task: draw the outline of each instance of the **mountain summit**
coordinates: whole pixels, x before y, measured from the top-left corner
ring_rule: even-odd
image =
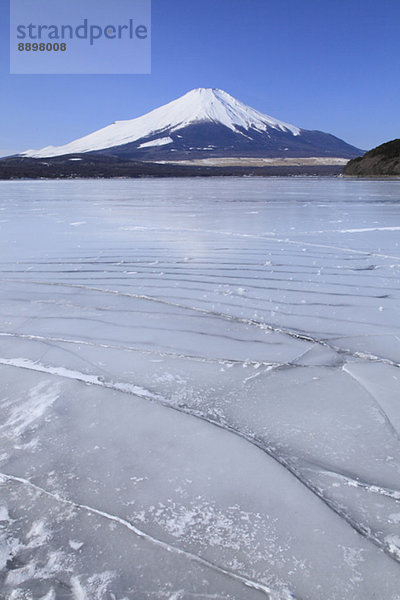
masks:
[[[61,146],[48,146],[40,150],[27,150],[22,156],[36,158],[50,157],[80,153],[98,153],[147,160],[177,160],[187,158],[228,157],[308,157],[312,156],[349,158],[359,156],[362,151],[329,134],[317,131],[304,130],[264,114],[246,105],[222,90],[209,88],[196,88],[177,99],[138,118],[116,122],[91,134]]]

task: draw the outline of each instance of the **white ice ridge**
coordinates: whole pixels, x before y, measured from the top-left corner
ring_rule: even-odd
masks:
[[[25,156],[39,158],[75,153],[83,153],[127,144],[146,137],[152,136],[156,138],[152,145],[167,143],[165,133],[173,133],[189,125],[201,122],[219,123],[234,131],[238,131],[238,127],[247,130],[251,129],[263,132],[273,129],[291,133],[295,136],[300,134],[301,130],[293,125],[281,121],[262,113],[239,101],[226,92],[219,89],[205,88],[198,88],[190,91],[181,97],[142,116],[129,120],[117,121],[108,126],[62,146],[48,146],[40,150],[29,150],[21,154]]]
[[[139,386],[123,383],[114,383],[105,381],[100,377],[61,367],[56,367],[46,366],[40,363],[23,358],[8,359],[0,358],[0,365],[11,366],[27,369],[78,381],[92,385],[98,385],[106,388],[128,393],[133,394],[141,398],[159,401],[164,404],[166,403],[165,399],[158,394],[149,391]]]

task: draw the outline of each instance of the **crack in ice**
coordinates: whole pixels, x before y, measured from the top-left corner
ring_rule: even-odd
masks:
[[[224,421],[219,421],[203,414],[199,411],[182,404],[173,404],[161,395],[136,385],[127,383],[116,383],[108,382],[98,376],[90,375],[60,367],[47,367],[37,362],[22,358],[14,359],[0,358],[0,364],[8,366],[46,373],[67,378],[87,384],[96,385],[119,392],[127,393],[148,401],[156,402],[165,407],[201,420],[239,437],[265,453],[293,476],[311,493],[318,497],[321,501],[341,519],[351,526],[355,531],[386,552],[388,556],[397,562],[400,562],[400,555],[391,551],[391,547],[383,542],[368,528],[354,519],[343,508],[327,497],[321,489],[305,478],[297,468],[288,460],[278,454],[263,441],[256,436],[248,434],[236,428]]]
[[[156,538],[138,528],[128,521],[118,516],[103,511],[88,505],[79,503],[63,497],[56,493],[53,493],[35,484],[29,480],[21,477],[11,475],[4,473],[0,473],[0,479],[7,481],[11,481],[28,486],[41,494],[43,494],[63,504],[92,513],[120,525],[124,527],[139,537],[162,549],[184,557],[214,571],[237,581],[245,586],[264,593],[271,600],[298,600],[290,591],[278,593],[265,585],[257,581],[248,578],[228,569],[221,567],[198,555],[187,551]]]
[[[380,403],[377,399],[364,383],[355,374],[351,372],[347,364],[342,367],[342,371],[346,373],[350,377],[366,392],[376,406],[381,416],[394,437],[400,442],[400,435],[398,431],[392,422],[390,418]]]
[[[31,281],[37,285],[66,287],[125,297],[157,303],[199,313],[229,321],[256,327],[262,330],[274,332],[295,339],[319,345],[334,351],[351,357],[374,362],[378,361],[396,367],[400,367],[400,363],[373,354],[354,351],[331,344],[326,340],[317,338],[303,332],[279,327],[260,321],[199,307],[195,307],[173,302],[167,300],[146,295],[136,294],[105,288],[100,288],[76,284],[70,284],[58,282],[51,282]],[[10,280],[24,283],[24,280]]]
[[[346,486],[364,489],[369,492],[378,494],[392,499],[396,501],[400,501],[400,490],[397,490],[385,487],[372,483],[361,480],[360,478],[329,469],[319,465],[310,463],[311,465],[309,469],[312,472],[318,472],[341,480]]]
[[[11,337],[21,339],[26,339],[34,341],[80,345],[84,345],[92,347],[133,352],[144,354],[180,359],[181,358],[196,362],[219,364],[243,364],[253,366],[279,367],[284,366],[289,366],[295,363],[300,357],[296,357],[291,361],[286,363],[270,362],[249,359],[241,360],[221,357],[213,359],[213,358],[190,355],[179,352],[172,352],[152,349],[138,348],[130,346],[123,346],[85,340],[79,340],[64,338],[43,336],[31,334],[24,334],[13,332],[0,332],[0,337]]]
[[[162,231],[197,233],[205,233],[247,238],[264,240],[278,243],[282,243],[328,249],[331,250],[336,250],[347,253],[351,253],[368,256],[375,256],[381,258],[388,258],[398,260],[400,260],[399,256],[388,255],[380,253],[364,251],[324,244],[320,244],[311,242],[304,242],[300,240],[292,240],[288,238],[278,238],[274,236],[270,236],[261,234],[254,234],[216,230],[201,229],[193,228],[194,229],[187,228],[178,230],[174,228],[162,227],[156,227],[133,226],[125,229],[127,230]]]

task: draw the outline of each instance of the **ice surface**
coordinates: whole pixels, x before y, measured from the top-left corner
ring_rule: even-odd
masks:
[[[396,181],[363,181],[318,179],[243,179],[1,182],[0,209],[2,292],[0,335],[0,597],[9,600],[77,600],[214,599],[400,600],[400,436],[399,373],[400,355],[399,272],[400,184]]]

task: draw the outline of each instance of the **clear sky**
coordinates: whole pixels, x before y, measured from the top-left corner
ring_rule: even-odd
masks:
[[[118,120],[133,118],[176,98],[195,87],[219,87],[264,113],[306,129],[317,129],[331,133],[365,150],[400,136],[400,0],[152,0],[152,75],[9,75],[8,0],[0,0],[0,120],[0,156],[32,148],[62,144]]]

